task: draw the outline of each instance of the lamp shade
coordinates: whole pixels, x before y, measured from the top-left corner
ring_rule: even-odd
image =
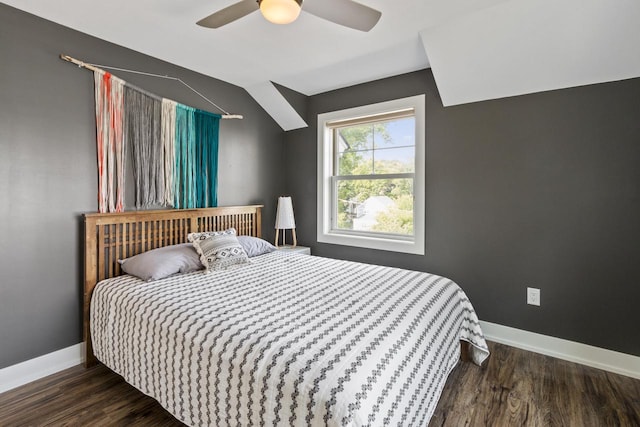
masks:
[[[262,0],[259,2],[261,12],[265,19],[276,24],[288,24],[296,20],[300,14],[301,8],[299,0]]]
[[[291,197],[279,197],[278,201],[275,224],[275,229],[294,229],[296,228],[293,209]]]

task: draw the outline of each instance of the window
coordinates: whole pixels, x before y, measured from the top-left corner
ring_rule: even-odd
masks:
[[[424,254],[424,205],[425,99],[424,95],[412,97],[318,115],[318,221],[317,240],[321,242],[418,254]]]

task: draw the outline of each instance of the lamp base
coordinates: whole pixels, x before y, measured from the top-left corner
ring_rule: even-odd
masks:
[[[293,242],[292,248],[297,246],[297,242],[296,229],[294,228],[290,230],[292,230]],[[275,242],[275,246],[278,247],[279,233],[279,229],[276,229]],[[286,245],[286,229],[283,229],[283,245]]]

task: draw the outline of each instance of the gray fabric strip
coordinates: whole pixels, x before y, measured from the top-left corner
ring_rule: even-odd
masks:
[[[161,119],[162,105],[161,100],[126,85],[124,99],[126,141],[132,149],[133,176],[135,187],[135,205],[137,209],[163,204],[164,198],[164,162],[161,137]]]

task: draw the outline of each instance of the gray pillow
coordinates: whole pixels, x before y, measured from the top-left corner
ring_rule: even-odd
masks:
[[[253,257],[272,252],[278,250],[275,246],[268,242],[260,238],[255,237],[251,236],[238,236],[237,238],[240,244],[243,248],[249,257]]]
[[[248,256],[239,242],[235,234],[235,230],[231,229],[231,233],[226,232],[222,234],[212,235],[201,235],[193,240],[193,245],[200,256],[200,260],[207,270],[222,270],[232,266],[249,262]],[[193,236],[188,239],[192,240]]]
[[[203,269],[203,266],[195,249],[191,243],[185,243],[154,249],[123,260],[117,260],[121,265],[123,271],[147,281],[158,280],[177,273],[185,273]]]

